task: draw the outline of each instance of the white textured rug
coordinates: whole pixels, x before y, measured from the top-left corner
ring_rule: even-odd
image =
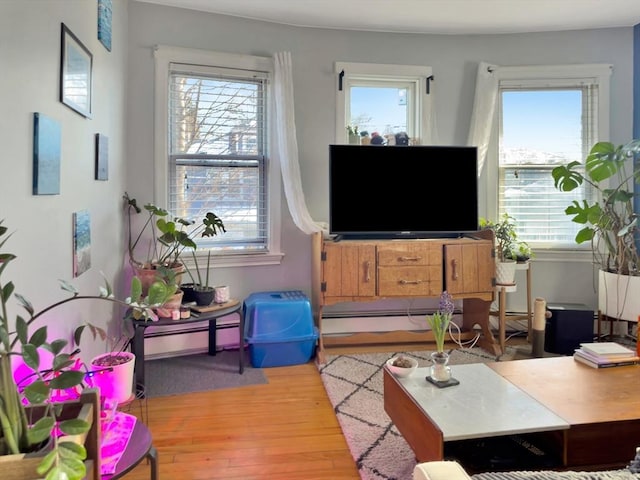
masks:
[[[320,374],[329,397],[361,476],[362,480],[410,480],[416,462],[412,451],[384,411],[383,400],[383,365],[390,358],[399,353],[411,356],[417,359],[421,368],[430,365],[430,351],[415,351],[413,352],[389,352],[381,353],[328,356],[325,364],[320,367]],[[481,348],[452,351],[450,365],[474,363],[483,363],[496,360]]]
[[[328,355],[326,363],[319,368],[324,385],[362,479],[367,480],[411,480],[416,461],[413,452],[384,411],[383,398],[383,366],[388,359],[399,353],[417,358],[420,367],[430,366],[430,351],[414,351],[345,355]],[[477,474],[471,478],[478,480],[640,480],[640,476],[623,470],[607,472],[580,473],[572,472],[518,472]],[[497,359],[480,348],[452,351],[450,365],[489,362]],[[501,361],[526,357],[516,349],[507,346],[507,353],[501,357]]]

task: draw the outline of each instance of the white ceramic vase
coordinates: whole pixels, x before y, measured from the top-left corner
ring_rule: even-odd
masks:
[[[91,368],[92,374],[91,378],[92,386],[99,388],[101,396],[107,398],[115,400],[119,404],[131,399],[133,395],[133,384],[135,360],[135,355],[130,352],[113,352],[100,355],[94,358],[91,362]],[[124,363],[114,364],[105,364],[107,357],[116,355],[127,359]]]

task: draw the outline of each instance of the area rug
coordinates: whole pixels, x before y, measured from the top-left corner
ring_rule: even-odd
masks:
[[[326,363],[319,367],[322,380],[355,462],[362,480],[411,480],[416,461],[413,452],[384,411],[383,398],[383,366],[388,359],[400,353],[416,358],[420,367],[430,366],[430,351],[413,351],[344,355],[328,355]],[[484,473],[471,476],[475,480],[639,480],[640,476],[625,470],[603,472],[528,472]],[[450,365],[455,365],[530,358],[525,350],[515,347],[507,347],[505,354],[498,358],[479,348],[451,351]]]
[[[239,375],[238,352],[224,350],[211,357],[206,353],[145,361],[145,390],[147,397],[155,397],[238,387],[268,383],[267,379],[262,370],[245,364],[244,373]]]
[[[393,352],[344,355],[328,355],[326,363],[320,366],[321,377],[362,479],[367,480],[410,480],[416,462],[413,452],[384,411],[383,400],[383,366],[388,359],[400,353],[416,358],[421,368],[430,365],[430,351],[413,351],[411,352]],[[496,357],[479,348],[451,351],[450,365],[454,365],[495,361]],[[508,351],[503,357],[512,358]]]

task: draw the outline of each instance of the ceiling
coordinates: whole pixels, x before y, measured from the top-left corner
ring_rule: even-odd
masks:
[[[640,23],[640,0],[390,0],[134,0],[141,2],[172,6],[296,26],[368,31],[415,33],[454,34],[480,34],[538,32],[616,27],[630,27]]]

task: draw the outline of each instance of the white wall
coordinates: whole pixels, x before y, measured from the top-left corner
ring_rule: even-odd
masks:
[[[130,54],[129,83],[132,95],[129,110],[132,136],[129,145],[131,189],[141,198],[152,198],[153,183],[140,183],[136,180],[153,168],[152,138],[153,96],[152,81],[153,69],[152,46],[160,44],[269,56],[278,51],[291,51],[293,57],[296,121],[303,187],[312,217],[319,221],[328,221],[327,145],[334,141],[336,80],[332,65],[338,61],[431,65],[435,74],[434,98],[440,143],[465,144],[472,106],[477,65],[480,60],[503,65],[588,63],[610,63],[614,65],[611,88],[611,132],[613,142],[625,142],[631,137],[633,28],[626,28],[525,34],[466,36],[370,33],[290,27],[269,23],[141,3],[133,1],[130,6]],[[310,240],[295,229],[287,212],[283,212],[284,251],[288,254],[281,266],[222,270],[215,271],[241,297],[255,291],[294,288],[310,292]],[[588,262],[537,260],[533,264],[533,297],[544,297],[549,302],[583,303],[595,309],[596,297],[592,281],[592,267]],[[524,282],[518,292],[509,296],[509,308],[520,311],[526,307]],[[429,204],[408,207],[427,212]],[[425,174],[425,189],[432,180]],[[482,183],[482,199],[486,194],[486,186]]]
[[[5,273],[3,281],[14,281],[16,290],[29,299],[37,310],[67,296],[59,287],[58,279],[70,280],[83,294],[96,294],[102,282],[101,270],[111,282],[117,282],[123,257],[122,238],[121,198],[125,183],[127,158],[125,152],[126,120],[125,116],[128,0],[114,0],[112,52],[108,52],[97,38],[97,2],[93,0],[3,0],[0,4],[0,146],[0,217],[13,236],[2,249],[18,256]],[[59,102],[60,41],[61,23],[65,23],[93,55],[93,119],[86,119]],[[33,112],[40,112],[60,121],[62,133],[60,195],[32,196]],[[83,321],[88,320],[106,326],[116,313],[110,303],[98,301],[79,301],[49,313],[38,326],[46,323],[51,332],[70,340],[73,329]],[[75,280],[72,276],[72,213],[84,209],[90,210],[92,268]],[[109,181],[94,181],[94,136],[98,132],[109,138]],[[105,350],[104,344],[84,341],[82,355],[85,360]],[[26,315],[17,305],[12,304],[11,317]]]

